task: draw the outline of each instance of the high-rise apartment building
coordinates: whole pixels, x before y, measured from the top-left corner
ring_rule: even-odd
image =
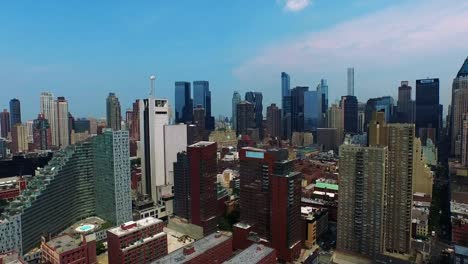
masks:
[[[415,103],[412,99],[412,87],[410,86],[408,81],[402,81],[400,86],[398,89],[398,98],[397,107],[396,120],[401,123],[413,123],[415,119],[415,111],[414,106],[415,108]]]
[[[193,122],[195,126],[195,133],[194,138],[195,136],[195,141],[202,141],[206,138],[206,134],[207,134],[205,122],[206,122],[205,115],[205,109],[200,106],[197,107],[193,109]]]
[[[358,131],[357,127],[358,125],[358,102],[356,97],[354,96],[342,96],[340,104],[340,107],[342,111],[344,132],[347,133],[356,134]]]
[[[247,238],[252,234],[274,248],[278,253],[278,258],[284,261],[291,262],[299,256],[301,245],[300,203],[301,195],[301,174],[292,171],[294,161],[287,161],[287,151],[281,150],[264,150],[247,147],[240,150],[240,222],[234,226],[234,247],[241,249],[247,248],[253,242]]]
[[[302,191],[301,185],[302,179],[302,173],[293,171],[294,165],[294,161],[276,161],[271,179],[271,239],[272,245],[277,251],[278,258],[287,262],[292,262],[299,257],[302,245],[301,201]]]
[[[451,125],[450,131],[451,135],[451,154],[459,158],[463,155],[462,151],[463,139],[463,123],[466,118],[466,114],[468,111],[468,56],[457,74],[453,81],[452,86],[452,97],[450,125]]]
[[[45,150],[49,149],[52,145],[52,137],[51,130],[49,122],[45,117],[44,114],[40,113],[33,123],[33,140],[34,148],[37,150]]]
[[[69,120],[68,101],[64,98],[66,97],[58,97],[56,101],[56,122],[58,134],[58,145],[61,149],[69,145],[70,141],[70,131]]]
[[[235,91],[233,94],[232,103],[232,116],[231,120],[232,124],[232,129],[236,131],[237,127],[237,104],[238,104],[242,101],[241,96],[239,93],[240,92]]]
[[[282,118],[283,138],[288,139],[290,139],[292,135],[292,129],[291,125],[292,119],[292,115],[291,111],[292,103],[290,85],[290,77],[287,73],[283,72],[281,74],[281,78],[282,100],[282,108],[283,114]]]
[[[275,105],[277,104],[271,104],[271,105],[267,107],[267,134],[271,137],[280,139],[282,135],[282,111]]]
[[[3,138],[8,138],[9,134],[11,131],[10,114],[7,109],[4,109],[3,112],[0,112],[0,128],[1,132],[0,136]]]
[[[213,142],[206,142],[202,141],[194,144],[187,147],[187,153],[190,170],[190,192],[188,197],[190,197],[190,205],[189,218],[191,223],[202,227],[204,235],[207,235],[213,233],[217,230],[217,194],[216,190],[217,164],[217,144]]]
[[[439,103],[439,79],[438,78],[434,79],[426,79],[416,80],[416,118],[415,122],[416,126],[416,134],[421,136],[421,129],[430,129],[434,130],[435,134],[435,139],[438,140],[439,136],[439,131],[441,127],[440,121],[442,112],[441,114]],[[425,142],[422,143],[425,145]]]
[[[15,98],[10,100],[10,123],[13,128],[16,124],[20,124],[22,123],[21,118],[21,105],[19,100]]]
[[[354,67],[353,69],[352,67],[347,69],[347,95],[350,96],[355,96],[354,91]]]
[[[339,250],[365,255],[371,258],[383,252],[384,229],[385,213],[385,189],[388,172],[388,152],[386,147],[365,147],[349,145],[342,145],[340,148],[340,159],[339,163],[340,169],[339,179],[340,183],[340,194],[338,199],[337,248]]]
[[[205,235],[213,233],[217,230],[217,205],[216,186],[217,164],[217,144],[213,142],[200,141],[187,147],[187,152],[181,152],[177,154],[177,162],[174,163],[174,193],[175,197],[174,206],[174,213],[178,216],[187,219],[190,223],[202,227]]]
[[[236,131],[237,135],[242,135],[247,134],[248,129],[253,128],[255,128],[256,124],[255,123],[255,105],[247,101],[243,101],[237,104],[237,127],[236,125],[237,130]]]
[[[40,113],[44,114],[45,119],[47,119],[49,123],[51,131],[51,136],[52,138],[51,145],[55,146],[59,146],[59,139],[57,119],[57,105],[55,102],[53,94],[49,92],[42,92],[40,96]]]
[[[124,141],[115,139],[107,142],[111,151],[103,151],[101,146],[92,146],[100,141],[99,137],[106,137],[106,135],[99,135],[94,140],[89,140],[66,147],[54,153],[54,156],[44,168],[39,169],[35,176],[27,180],[27,188],[21,192],[21,196],[12,201],[0,217],[0,231],[5,236],[0,237],[0,248],[7,251],[14,249],[21,253],[25,253],[37,246],[44,232],[58,234],[77,221],[92,216],[98,216],[109,222],[115,221],[97,209],[97,203],[103,202],[106,206],[123,210],[132,210],[127,206],[122,206],[131,202],[123,200],[130,191],[130,185],[118,180],[123,177],[123,171],[129,158],[128,154],[128,145]],[[115,185],[106,183],[102,184],[97,182],[102,177],[114,181]],[[115,167],[116,171],[107,171],[110,165]],[[105,163],[95,165],[95,158]],[[128,186],[129,190],[125,190],[124,186]],[[118,190],[118,197],[114,196]],[[98,195],[100,200],[96,202]],[[124,211],[117,214],[124,214]]]
[[[107,128],[111,128],[113,130],[118,131],[116,130],[121,130],[121,106],[118,97],[114,94],[116,93],[109,93],[109,94],[106,100],[106,120]]]
[[[193,104],[191,96],[191,82],[175,82],[175,123],[187,123],[193,121]]]
[[[259,135],[260,139],[263,139],[263,107],[262,100],[263,102],[263,97],[262,93],[258,92],[247,92],[245,96],[245,100],[253,104],[254,106],[254,110],[255,114],[254,116],[255,122],[255,126],[259,131]]]
[[[11,132],[11,137],[12,141],[11,148],[12,153],[16,154],[17,153],[23,153],[28,152],[28,134],[27,127],[21,124],[17,124],[12,127]]]
[[[96,213],[115,225],[119,225],[132,220],[131,188],[130,177],[129,135],[127,130],[116,131],[111,129],[103,132],[101,136],[93,138],[94,166],[96,189],[96,204]]]
[[[164,224],[162,220],[153,217],[149,217],[136,221],[131,221],[123,224],[118,227],[107,230],[107,236],[109,263],[122,264],[127,264],[150,263],[168,254],[167,234],[163,232]]]
[[[413,195],[415,183],[414,182],[416,173],[423,173],[414,169],[418,167],[416,162],[421,162],[415,141],[415,124],[386,124],[382,112],[379,113],[375,113],[369,129],[369,146],[384,146],[388,147],[388,177],[386,183],[385,197],[386,201],[384,230],[385,234],[384,250],[392,253],[409,254],[411,247],[411,214]],[[427,180],[432,181],[429,177]]]

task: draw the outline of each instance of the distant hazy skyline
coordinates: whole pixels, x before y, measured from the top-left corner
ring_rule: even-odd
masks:
[[[156,96],[169,99],[174,107],[174,81],[209,80],[212,94],[213,114],[231,116],[231,98],[234,90],[240,91],[243,98],[246,91],[258,91],[263,93],[265,110],[270,103],[280,104],[281,83],[279,74],[285,70],[291,77],[291,86],[304,85],[314,89],[322,77],[328,80],[330,104],[346,93],[347,67],[355,67],[355,94],[362,103],[370,97],[389,95],[396,99],[397,88],[402,80],[408,80],[414,91],[415,80],[428,77],[441,79],[440,96],[445,109],[450,102],[451,83],[463,61],[468,55],[468,2],[452,0],[447,1],[421,0],[339,0],[335,1],[317,0],[224,1],[209,0],[205,1],[139,1],[135,2],[113,1],[17,1],[1,3],[0,12],[0,95],[0,110],[8,107],[10,98],[18,98],[21,102],[22,121],[34,119],[39,111],[39,96],[42,91],[50,91],[56,96],[66,96],[70,111],[76,117],[105,117],[106,99],[109,92],[115,92],[122,104],[122,115],[135,99],[148,97],[149,91],[149,75],[156,74]]]

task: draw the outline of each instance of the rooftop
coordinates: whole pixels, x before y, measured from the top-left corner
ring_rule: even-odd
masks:
[[[315,187],[317,188],[328,189],[336,191],[338,191],[339,187],[337,184],[333,184],[322,182],[316,182]]]
[[[223,263],[227,264],[246,263],[257,263],[267,256],[273,252],[274,252],[274,249],[264,246],[266,245],[258,244],[252,244],[251,246],[244,250],[242,252],[231,259]]]
[[[455,254],[459,255],[468,256],[468,248],[466,247],[461,246],[457,245],[454,246]]]
[[[190,147],[194,148],[195,147],[205,147],[216,143],[214,142],[205,141],[201,141],[199,142],[198,142],[189,146]]]
[[[22,261],[21,258],[17,252],[13,251],[9,252],[3,253],[0,253],[0,263],[13,264],[19,264],[26,263]]]
[[[81,246],[82,242],[81,238],[74,238],[71,236],[67,234],[66,234],[54,238],[47,242],[46,244],[56,252],[60,254],[68,251],[73,250]]]
[[[163,221],[159,219],[152,217],[146,217],[148,218],[141,219],[137,221],[131,221],[123,224],[118,227],[113,228],[108,230],[108,232],[112,233],[120,237],[143,229],[156,224],[162,223]]]
[[[175,251],[170,254],[151,263],[154,264],[163,264],[184,263],[196,257],[210,249],[232,238],[231,233],[214,233],[199,240],[189,245]]]

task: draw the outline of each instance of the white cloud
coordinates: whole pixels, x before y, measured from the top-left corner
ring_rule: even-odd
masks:
[[[306,67],[323,66],[337,63],[341,65],[346,62],[351,64],[360,63],[382,64],[399,63],[406,58],[436,56],[455,49],[467,49],[468,35],[468,2],[450,4],[445,1],[413,1],[409,4],[387,9],[376,13],[339,24],[331,28],[318,32],[307,33],[294,39],[280,41],[269,45],[260,50],[254,58],[246,61],[233,71],[236,75],[240,76],[250,73],[255,75],[255,71],[269,67],[288,68],[292,70]]]
[[[311,2],[311,0],[286,0],[284,1],[285,7],[284,5],[285,10],[289,11],[296,12],[300,11],[307,7]]]

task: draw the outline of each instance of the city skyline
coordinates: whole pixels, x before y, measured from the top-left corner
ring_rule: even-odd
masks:
[[[265,106],[280,102],[280,73],[285,70],[291,77],[291,87],[304,86],[315,87],[322,78],[328,80],[330,104],[346,93],[346,69],[352,65],[355,69],[355,94],[361,102],[378,95],[397,97],[399,82],[408,80],[410,86],[415,87],[415,79],[440,78],[440,93],[445,115],[450,98],[450,89],[454,74],[462,61],[466,58],[467,48],[462,45],[468,29],[458,26],[468,21],[468,3],[449,4],[445,1],[410,1],[382,1],[372,3],[365,1],[338,4],[324,1],[275,1],[253,4],[250,9],[244,9],[246,2],[241,1],[221,6],[215,5],[219,13],[230,10],[233,14],[214,26],[212,22],[220,20],[216,12],[209,12],[209,4],[200,4],[195,7],[207,17],[197,25],[187,23],[198,17],[185,6],[144,2],[137,6],[118,4],[111,6],[100,4],[90,11],[80,4],[68,5],[41,3],[36,12],[24,10],[20,4],[8,4],[0,12],[9,12],[9,31],[2,34],[9,39],[0,53],[5,60],[0,64],[0,76],[3,81],[1,109],[8,108],[9,99],[18,98],[22,103],[22,119],[33,120],[39,112],[39,94],[50,90],[54,95],[66,97],[70,104],[70,111],[76,117],[105,117],[105,107],[102,102],[110,91],[118,94],[124,111],[136,99],[146,98],[149,93],[148,75],[156,74],[156,98],[167,98],[174,108],[174,81],[209,80],[213,101],[213,115],[231,116],[230,110],[224,107],[235,90],[243,93],[252,90],[263,93]],[[56,23],[62,13],[68,13],[72,9],[82,10],[91,18],[86,22],[73,15],[60,23]],[[188,17],[165,28],[157,26],[177,12],[185,13]],[[368,26],[386,20],[397,23],[401,28],[382,23],[375,29]],[[122,10],[127,8],[142,15],[134,18]],[[199,40],[189,46],[182,36]],[[373,36],[389,30],[393,33],[385,37]],[[34,30],[27,38],[14,32],[24,32]],[[34,48],[26,50],[24,44],[35,42]],[[32,20],[39,21],[29,29],[24,28]],[[244,15],[246,20],[233,19],[237,15]],[[324,55],[317,54],[309,49],[323,51]],[[344,37],[350,40],[338,45]],[[186,58],[186,63],[173,63]],[[210,27],[220,34],[211,34]],[[90,26],[98,24],[91,33]],[[380,52],[383,48],[389,51],[384,54]],[[104,18],[99,17],[101,11],[105,14]],[[262,16],[256,15],[261,8]],[[93,92],[92,98],[86,95]],[[271,23],[273,17],[278,21]]]

